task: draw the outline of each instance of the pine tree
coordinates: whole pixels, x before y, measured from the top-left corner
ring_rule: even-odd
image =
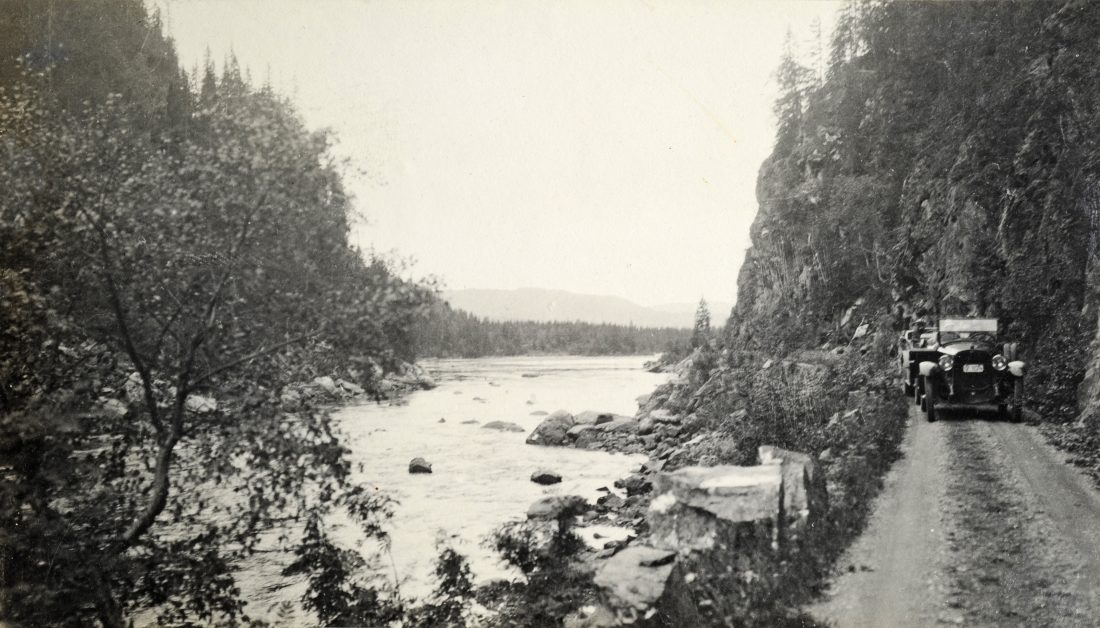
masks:
[[[785,39],[780,64],[775,75],[779,91],[779,95],[774,106],[774,111],[777,117],[777,150],[784,152],[789,151],[797,142],[802,133],[802,121],[806,90],[810,81],[810,71],[798,62],[796,48],[792,33],[788,28]]]
[[[708,343],[711,333],[711,317],[708,306],[705,299],[701,298],[696,312],[691,342],[692,348],[704,346]]]

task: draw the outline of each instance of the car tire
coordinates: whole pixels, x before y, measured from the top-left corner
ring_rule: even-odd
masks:
[[[922,399],[923,382],[918,378],[914,380],[912,388],[913,390],[912,394],[914,405],[923,408]]]
[[[1003,403],[998,405],[997,416],[998,420],[1005,421],[1010,420],[1009,406]]]
[[[904,395],[907,397],[913,396],[914,392],[914,384],[907,382],[903,384]]]
[[[937,421],[937,412],[935,400],[935,387],[932,382],[926,381],[925,386],[924,402],[923,406],[926,416],[927,422],[931,423]]]

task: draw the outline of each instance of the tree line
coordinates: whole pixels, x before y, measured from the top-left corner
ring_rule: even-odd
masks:
[[[679,353],[690,341],[692,330],[674,328],[655,328],[576,322],[494,321],[452,307],[444,301],[436,301],[417,321],[413,329],[413,342],[416,353],[421,356],[470,358],[488,356],[507,356],[541,354],[600,355],[639,355],[670,351]]]

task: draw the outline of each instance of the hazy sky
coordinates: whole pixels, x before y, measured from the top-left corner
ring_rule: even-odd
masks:
[[[774,134],[772,76],[788,24],[805,49],[809,47],[811,19],[818,15],[828,30],[837,7],[835,2],[594,0],[548,1],[158,0],[187,67],[201,60],[208,46],[217,62],[231,49],[259,83],[269,74],[277,90],[292,96],[310,127],[329,127],[338,135],[338,154],[352,159],[346,181],[364,218],[352,236],[358,245],[414,259],[413,275],[438,275],[450,289],[537,287],[622,296],[645,305],[696,300],[732,301],[756,203],[754,187],[758,166],[771,150]]]

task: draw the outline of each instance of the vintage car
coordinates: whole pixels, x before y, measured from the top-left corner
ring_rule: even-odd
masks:
[[[912,397],[919,386],[919,364],[921,360],[929,358],[936,359],[935,350],[928,347],[935,342],[936,327],[929,327],[928,322],[922,319],[916,319],[911,328],[902,333],[899,339],[899,346],[898,355],[902,372],[904,395]]]
[[[995,410],[1004,418],[1020,421],[1025,363],[1019,360],[1016,343],[997,344],[998,321],[990,318],[949,318],[941,320],[936,328],[911,330],[902,336],[900,352],[905,390],[924,411],[928,421],[936,421],[938,412],[951,409]]]

